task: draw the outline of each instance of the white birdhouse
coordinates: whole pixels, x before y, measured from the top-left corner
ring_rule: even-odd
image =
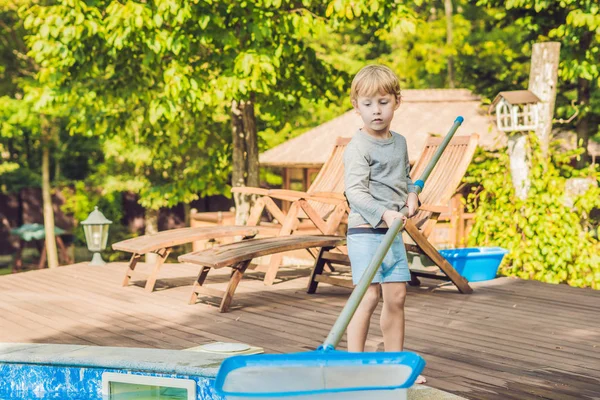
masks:
[[[526,131],[535,131],[538,127],[540,123],[540,106],[541,100],[529,90],[521,90],[517,91],[510,91],[500,92],[493,101],[489,109],[490,113],[495,111],[496,115],[496,120],[498,129],[505,132]]]

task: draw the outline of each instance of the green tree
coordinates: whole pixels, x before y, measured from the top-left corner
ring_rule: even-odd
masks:
[[[8,1],[0,3],[0,29],[3,34],[0,43],[0,54],[3,64],[0,70],[0,107],[8,109],[0,114],[2,121],[0,137],[8,142],[6,157],[9,161],[0,166],[0,175],[17,170],[17,175],[25,172],[16,168],[13,160],[21,158],[14,145],[23,140],[27,145],[31,136],[39,138],[42,151],[41,162],[41,172],[44,224],[46,235],[47,263],[50,268],[58,267],[58,260],[54,230],[54,216],[51,198],[50,175],[50,151],[56,140],[60,128],[55,118],[49,118],[59,111],[47,103],[44,88],[39,87],[33,78],[40,68],[27,54],[28,49],[23,39],[24,33],[23,27],[17,13],[19,8],[23,9],[31,6],[32,2],[28,0]],[[28,147],[24,158],[29,161],[30,156]],[[0,141],[0,150],[4,150],[4,146]]]
[[[23,91],[19,89],[19,83],[31,79],[38,66],[26,55],[28,50],[23,40],[24,31],[18,17],[18,8],[29,3],[29,0],[24,1],[0,1],[0,176],[8,173],[18,174],[27,172],[23,168],[17,172],[20,166],[27,166],[29,148],[22,149],[24,143],[28,145],[29,141],[23,139],[27,137],[35,123],[29,116],[26,109],[20,107],[20,100],[23,96]],[[3,187],[3,191],[7,191],[10,185],[6,184],[7,175],[4,176],[0,182]]]
[[[596,101],[600,96],[598,89],[600,85],[600,69],[599,65],[600,43],[600,7],[597,2],[586,0],[568,0],[557,2],[542,0],[480,0],[478,4],[488,7],[498,27],[513,30],[517,29],[524,33],[526,43],[553,40],[561,43],[561,58],[559,68],[559,75],[557,105],[557,112],[567,117],[575,111],[569,105],[569,101],[575,101],[579,114],[574,123],[579,145],[584,151],[584,157],[580,158],[577,166],[582,167],[590,159],[585,156],[589,140],[598,134],[600,119],[600,102]]]
[[[257,131],[275,121],[282,121],[303,102],[319,98],[332,99],[346,83],[345,77],[320,60],[305,39],[330,22],[336,24],[358,17],[366,27],[392,25],[408,11],[397,2],[336,0],[330,3],[306,0],[302,1],[260,0],[249,2],[227,1],[189,1],[175,0],[148,3],[98,1],[91,4],[75,0],[65,0],[54,6],[31,8],[23,12],[26,26],[32,33],[29,42],[32,56],[42,67],[38,76],[40,82],[52,88],[53,100],[70,108],[70,129],[74,133],[106,137],[107,159],[115,159],[120,168],[131,166],[111,176],[114,181],[118,175],[122,187],[138,190],[142,205],[154,210],[194,199],[197,195],[222,191],[230,171],[234,185],[258,185],[258,148]],[[227,166],[232,152],[233,171]],[[237,199],[240,206],[244,199]]]
[[[461,0],[452,0],[451,27],[448,23],[447,0],[418,0],[406,4],[414,14],[412,18],[405,18],[386,29],[368,29],[358,23],[347,23],[343,29],[329,29],[314,40],[318,55],[336,68],[352,75],[367,63],[384,63],[392,67],[401,79],[403,87],[414,89],[451,87],[451,80],[455,87],[468,88],[488,99],[492,99],[500,91],[522,88],[528,80],[531,44],[524,42],[527,33],[515,26],[498,27],[494,12],[472,2]],[[449,65],[453,65],[453,74],[449,69]]]

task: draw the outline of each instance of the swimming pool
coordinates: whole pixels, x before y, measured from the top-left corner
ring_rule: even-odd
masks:
[[[131,399],[142,400],[224,400],[213,388],[218,370],[226,356],[218,354],[187,351],[49,344],[0,343],[0,400],[127,400]],[[408,398],[451,400],[459,400],[463,398],[422,385],[408,390]],[[188,388],[186,393],[178,388]],[[107,393],[112,389],[112,397]]]
[[[49,344],[28,344],[6,343],[0,345],[0,400],[7,400],[125,400],[129,399],[178,400],[223,400],[214,390],[214,379],[224,357],[216,354],[170,350]]]

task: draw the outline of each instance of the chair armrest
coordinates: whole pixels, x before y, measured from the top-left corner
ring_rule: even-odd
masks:
[[[287,201],[296,201],[302,199],[316,201],[329,204],[337,204],[341,202],[346,202],[346,197],[342,194],[334,192],[321,192],[310,194],[306,192],[283,189],[266,189],[251,187],[235,187],[230,190],[234,193],[256,194]]]
[[[267,196],[278,199],[285,200],[293,201],[310,196],[305,192],[282,189],[267,189],[252,187],[234,187],[231,189],[232,193],[237,193],[254,194],[262,196]]]
[[[426,211],[434,213],[440,213],[448,212],[450,211],[450,207],[446,206],[435,205],[427,204],[422,204],[419,208],[420,211]]]
[[[346,202],[346,197],[342,194],[334,192],[318,192],[312,194],[308,197],[306,199],[320,202],[330,204],[337,204]]]
[[[346,201],[346,197],[342,193],[334,192],[316,192],[311,194],[311,197],[324,197],[331,198],[342,201]]]
[[[329,204],[338,204],[346,201],[345,196],[341,194],[333,192],[320,192],[311,194],[304,192],[280,189],[274,189],[269,192],[268,196],[275,198],[283,200],[292,201],[296,201],[301,199],[319,202]]]
[[[309,193],[304,192],[284,189],[270,189],[266,195],[271,196],[269,197],[280,199],[280,200],[295,201],[304,198],[310,197]]]
[[[232,187],[231,192],[234,193],[255,194],[265,196],[263,195],[268,195],[270,190],[261,188],[253,187]]]

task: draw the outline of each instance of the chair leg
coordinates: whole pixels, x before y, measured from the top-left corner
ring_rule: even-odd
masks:
[[[144,289],[148,292],[152,292],[156,283],[157,278],[161,267],[170,253],[172,248],[168,248],[159,250],[157,259],[153,270],[151,274],[148,278]],[[161,253],[162,250],[162,255]]]
[[[47,251],[45,243],[45,241],[44,240],[40,253],[40,259],[38,265],[38,269],[42,269],[46,267],[46,263],[47,255],[46,251]]]
[[[421,283],[418,277],[412,273],[411,274],[411,280],[407,283],[411,286],[413,286],[417,287],[421,285]]]
[[[278,222],[282,226],[287,217],[286,213],[281,210],[279,206],[270,198],[268,197],[263,197],[264,203],[267,210]]]
[[[330,250],[333,248],[321,248],[319,255],[316,259],[310,278],[307,289],[307,294],[315,294],[318,284],[318,283],[315,279],[317,275],[322,275],[326,261],[321,257],[325,252]]]
[[[66,248],[62,239],[60,236],[56,236],[56,241],[60,256],[61,259],[62,257],[62,262],[67,265],[71,263],[67,253]]]
[[[266,271],[263,283],[268,286],[274,285],[273,284],[277,275],[278,270],[282,263],[283,258],[283,254],[273,254],[271,256],[267,271]]]
[[[260,224],[260,219],[262,215],[263,211],[265,207],[265,201],[263,197],[259,197],[254,204],[250,214],[247,221],[246,225],[251,226],[256,226]]]
[[[327,222],[327,227],[326,234],[330,235],[334,235],[338,228],[343,218],[346,213],[346,207],[345,203],[339,205],[334,209],[332,214],[328,217]]]
[[[424,253],[440,268],[458,289],[461,293],[466,294],[472,293],[472,289],[469,285],[467,280],[458,274],[458,273],[446,260],[431,244],[428,240],[409,219],[405,226],[406,231]]]
[[[299,211],[299,207],[296,201],[292,204],[280,231],[278,236],[287,236],[292,234],[298,221],[297,216]],[[273,284],[277,274],[279,268],[282,262],[283,258],[283,254],[273,254],[271,258],[268,268],[263,281],[265,285],[269,286]]]
[[[22,269],[23,265],[22,257],[23,249],[25,245],[25,241],[24,240],[20,240],[19,242],[19,246],[16,253],[14,261],[14,265],[11,273],[15,273]]]
[[[202,286],[211,268],[207,266],[203,266],[199,273],[197,278],[193,285],[192,289],[192,293],[188,304],[192,305],[196,303],[197,302],[198,294],[198,290],[197,288]]]
[[[137,264],[141,257],[141,254],[134,253],[131,258],[127,269],[125,275],[122,285],[124,287],[128,286],[128,285],[133,274],[135,268]]]
[[[222,300],[220,306],[219,311],[223,313],[228,311],[231,302],[236,289],[251,261],[252,260],[243,261],[234,267],[234,272],[231,277],[229,283]]]

